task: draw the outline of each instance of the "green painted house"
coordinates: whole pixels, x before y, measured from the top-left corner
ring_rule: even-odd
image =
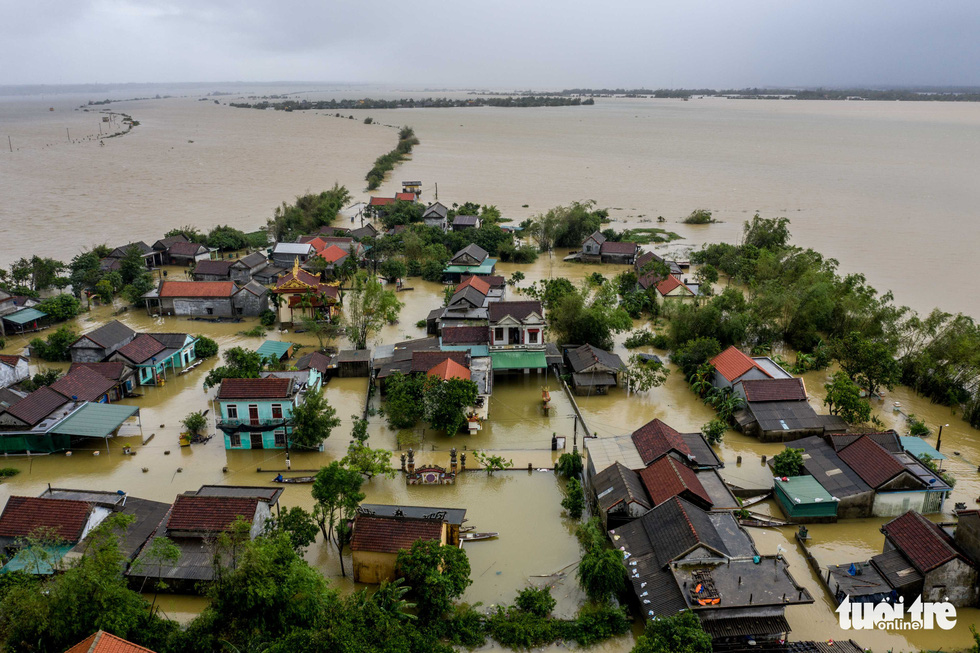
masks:
[[[811,476],[797,476],[780,479],[776,479],[774,485],[774,495],[781,508],[788,518],[794,521],[806,523],[836,522],[838,501]]]
[[[292,428],[291,421],[293,408],[303,401],[308,392],[321,392],[321,375],[316,369],[300,371],[274,372],[263,373],[263,378],[235,379],[228,378],[222,381],[217,394],[218,412],[217,428],[224,432],[225,448],[233,450],[242,449],[287,449]]]
[[[198,339],[192,335],[181,333],[154,333],[150,334],[141,334],[111,355],[108,361],[120,361],[134,368],[138,385],[163,385],[169,377],[173,376],[196,360],[195,345]]]

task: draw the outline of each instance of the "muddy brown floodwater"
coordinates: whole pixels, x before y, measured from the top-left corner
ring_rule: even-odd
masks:
[[[583,598],[574,581],[574,565],[579,555],[573,522],[562,515],[560,485],[551,472],[525,470],[530,462],[534,469],[551,465],[550,434],[573,436],[572,405],[552,379],[533,375],[508,377],[495,383],[487,426],[475,436],[445,437],[418,428],[410,435],[418,441],[416,461],[446,464],[450,447],[498,451],[514,462],[516,468],[490,476],[471,469],[454,486],[408,487],[400,475],[393,479],[375,478],[365,484],[366,502],[464,507],[475,528],[500,532],[499,539],[467,545],[474,580],[463,600],[488,605],[512,601],[515,593],[529,583],[553,583],[561,614],[572,614]],[[156,434],[145,446],[138,437],[111,439],[107,456],[104,441],[95,441],[74,451],[74,455],[11,457],[2,462],[23,472],[0,485],[0,501],[14,494],[37,495],[48,485],[123,491],[152,500],[172,501],[177,494],[210,483],[268,486],[276,473],[255,471],[284,469],[285,451],[225,451],[221,439],[183,449],[176,444],[180,421],[188,412],[209,408],[214,392],[203,391],[203,378],[219,361],[214,358],[192,372],[169,380],[164,387],[141,388],[142,397],[125,401],[140,407],[143,435]],[[762,554],[772,554],[782,545],[794,576],[816,599],[815,604],[787,609],[793,639],[853,639],[864,646],[898,651],[942,646],[944,650],[964,649],[972,642],[968,628],[980,615],[980,610],[959,610],[957,628],[948,632],[870,633],[840,630],[829,598],[796,547],[793,527],[749,530]],[[577,398],[590,429],[600,438],[627,433],[653,418],[660,418],[681,431],[696,431],[714,414],[695,398],[675,368],[664,386],[632,397],[619,388],[605,396]],[[959,480],[941,520],[951,520],[955,501],[975,505],[980,492],[978,434],[947,408],[931,404],[904,388],[897,388],[874,406],[885,426],[906,433],[905,417],[890,410],[895,400],[934,429],[944,423],[943,450],[950,458],[945,465]],[[863,560],[881,551],[884,538],[879,531],[883,518],[810,526],[812,551],[822,565]],[[292,470],[313,469],[344,456],[353,416],[363,411],[368,380],[334,378],[324,391],[343,422],[327,441],[323,453],[292,453]],[[759,458],[777,453],[783,445],[765,444],[730,430],[718,450],[726,464],[722,474],[731,483],[745,487],[769,486],[772,479]],[[263,339],[239,335],[257,323],[217,324],[174,318],[149,318],[144,311],[130,309],[115,316],[136,330],[202,333],[217,340],[222,349],[239,345],[256,349]],[[425,336],[414,324],[442,302],[443,285],[410,279],[413,290],[398,293],[405,305],[398,324],[386,327],[374,340],[379,343]],[[593,267],[567,263],[545,255],[532,265],[500,264],[498,273],[508,276],[519,268],[530,281],[560,276],[576,281],[597,270],[609,278],[624,268],[613,266]],[[336,551],[319,540],[308,550],[307,559],[344,592],[355,586],[341,576]],[[375,415],[369,421],[370,445],[392,450],[396,466],[399,454],[398,432],[388,427],[383,418]],[[171,617],[187,621],[206,604],[199,596],[164,596],[162,606]],[[78,331],[88,330],[111,319],[122,303],[110,307],[94,307],[75,321]],[[309,485],[286,485],[280,505],[313,508]],[[815,409],[822,403],[827,370],[804,375]],[[267,339],[296,342],[308,349],[316,344],[309,335],[271,331]],[[624,636],[601,645],[596,650],[610,653],[630,650],[634,636]],[[540,386],[549,383],[555,406],[547,416],[540,409]],[[29,338],[10,336],[4,353],[20,352]],[[626,356],[623,333],[617,339],[617,352]],[[133,446],[136,456],[122,456],[122,445]],[[170,267],[169,276],[180,278],[184,271]],[[779,514],[774,504],[760,508]],[[926,439],[935,446],[935,434]]]

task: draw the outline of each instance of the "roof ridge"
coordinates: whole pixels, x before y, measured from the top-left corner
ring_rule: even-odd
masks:
[[[675,501],[693,535],[698,543],[702,543],[702,540],[685,509],[681,501],[679,496],[675,495],[672,499]]]

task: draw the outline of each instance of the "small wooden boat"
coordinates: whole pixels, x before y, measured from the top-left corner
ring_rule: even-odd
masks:
[[[461,526],[459,530],[462,533],[472,532],[475,528],[475,526]]]
[[[498,537],[498,532],[467,532],[459,534],[461,542],[466,541],[474,541],[492,539]]]
[[[296,484],[309,484],[314,482],[316,476],[288,477],[283,477],[281,474],[274,478],[273,482],[279,483]]]

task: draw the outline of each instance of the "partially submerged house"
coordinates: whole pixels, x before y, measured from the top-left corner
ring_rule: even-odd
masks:
[[[231,281],[231,269],[235,262],[230,260],[215,260],[208,259],[197,262],[192,274],[195,281]]]
[[[724,466],[701,433],[688,433],[682,434],[659,419],[654,419],[637,429],[629,436],[633,443],[644,467],[666,455],[670,455],[696,469],[707,468],[720,468]]]
[[[545,317],[540,301],[499,301],[488,304],[488,319],[490,334],[490,355],[494,372],[544,370],[548,367],[544,337]]]
[[[452,227],[452,231],[463,231],[469,229],[478,229],[481,225],[481,220],[478,216],[472,215],[456,215],[453,220]]]
[[[30,376],[28,360],[24,356],[0,354],[0,388],[5,388],[20,382],[26,379]]]
[[[234,486],[203,486],[199,490],[178,496],[165,519],[161,521],[151,538],[168,537],[182,554],[176,561],[154,559],[148,547],[142,550],[126,574],[134,585],[139,586],[146,581],[164,580],[170,591],[185,592],[201,592],[200,582],[213,580],[216,561],[224,566],[231,566],[232,552],[221,547],[220,536],[230,531],[236,522],[242,521],[248,529],[248,536],[253,539],[262,533],[282,492],[281,488]]]
[[[138,334],[132,329],[118,320],[113,320],[79,337],[75,342],[70,345],[69,351],[73,362],[103,362],[116,351],[134,340]]]
[[[152,334],[142,334],[110,356],[110,362],[121,362],[134,369],[137,383],[141,385],[160,385],[170,376],[174,376],[178,371],[187,367],[196,359],[195,347],[197,342],[197,337],[184,333],[156,333]]]
[[[170,245],[164,258],[166,262],[172,265],[187,266],[192,266],[197,263],[211,258],[212,252],[209,248],[201,244],[187,241],[178,241]]]
[[[8,561],[3,568],[4,572],[23,570],[33,574],[50,574],[54,572],[54,565],[61,561],[71,548],[83,539],[110,514],[110,510],[83,501],[20,496],[10,496],[0,517],[0,551]],[[40,556],[34,555],[27,549],[32,538],[37,540],[44,553]]]
[[[621,358],[617,355],[587,344],[573,348],[565,348],[565,356],[568,366],[572,372],[572,387],[577,395],[607,394],[609,388],[618,386],[619,375],[625,367]]]
[[[271,259],[273,264],[281,268],[288,269],[292,268],[295,262],[304,263],[315,253],[313,246],[307,243],[299,243],[277,242],[272,251]]]
[[[768,357],[749,357],[734,346],[731,346],[716,356],[709,362],[714,370],[712,385],[720,391],[730,387],[733,393],[745,399],[744,390],[742,386],[742,381],[761,379],[793,379],[792,375]]]
[[[470,244],[455,253],[444,270],[444,277],[451,282],[459,282],[462,276],[469,275],[481,276],[494,275],[496,259],[490,258],[487,251],[475,244]]]
[[[846,431],[847,425],[841,418],[831,415],[818,415],[807,401],[807,394],[802,378],[785,378],[746,379],[739,381],[735,387],[744,400],[744,408],[734,416],[740,430],[765,442],[794,440],[811,435],[821,435],[825,433]]]
[[[362,583],[378,583],[395,579],[397,555],[399,551],[410,549],[416,541],[435,541],[445,545],[458,546],[460,542],[459,529],[465,518],[466,509],[369,504],[361,504],[354,519],[351,545],[354,581]]]
[[[789,445],[793,448],[803,449],[803,463],[805,472],[816,480],[837,502],[837,518],[859,518],[871,516],[874,499],[874,490],[853,470],[840,459],[834,449],[825,439],[818,436],[811,436],[795,441]]]
[[[638,250],[637,243],[612,241],[607,238],[601,232],[595,231],[583,240],[580,258],[584,261],[630,265],[634,263]]]
[[[774,486],[774,497],[785,515],[795,523],[825,523],[837,521],[837,500],[814,477],[805,475],[792,477],[776,478]]]
[[[116,387],[116,383],[87,367],[76,367],[50,385],[49,387],[60,394],[68,400],[75,402],[80,401],[86,401],[100,403],[106,403],[110,401],[109,393]]]
[[[596,474],[592,479],[591,484],[599,516],[604,527],[608,530],[641,516],[651,509],[652,505],[638,473],[617,461]]]
[[[663,276],[657,273],[647,273],[639,278],[637,284],[640,289],[646,291],[652,289],[655,301],[662,305],[669,301],[692,301],[698,297],[698,290],[691,285],[684,282],[674,275]]]
[[[102,630],[97,631],[68,650],[66,653],[154,653],[154,651],[144,647],[140,646]]]
[[[233,262],[229,269],[230,279],[241,286],[247,284],[252,281],[259,272],[269,264],[267,256],[259,252],[255,252]]]
[[[219,416],[216,427],[224,432],[225,449],[285,449],[291,428],[290,420],[299,390],[292,378],[224,379],[220,384],[217,395]]]
[[[106,258],[116,261],[117,262],[126,257],[129,252],[135,249],[143,259],[147,268],[152,268],[163,264],[169,260],[165,257],[165,253],[154,249],[142,241],[138,241],[113,249]],[[175,244],[187,241],[176,241]]]
[[[762,556],[730,512],[709,513],[676,495],[633,521],[608,532],[614,546],[621,551],[640,613],[644,619],[672,616],[684,610],[692,610],[712,639],[714,650],[739,650],[753,643],[761,648],[776,647],[786,640],[790,627],[785,617],[786,606],[813,603],[813,597],[791,577],[786,562],[779,556]]]

